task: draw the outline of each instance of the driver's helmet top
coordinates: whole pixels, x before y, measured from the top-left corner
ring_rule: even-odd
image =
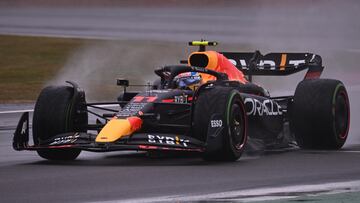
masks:
[[[178,75],[174,78],[178,87],[178,88],[182,88],[191,87],[197,84],[200,84],[201,82],[201,75],[197,72],[186,72]]]

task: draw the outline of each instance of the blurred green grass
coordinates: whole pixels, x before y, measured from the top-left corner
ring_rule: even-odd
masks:
[[[84,44],[86,40],[62,38],[34,37],[10,36],[0,34],[0,103],[19,102],[30,102],[36,99],[36,98],[44,84],[57,73],[64,64],[69,55]]]

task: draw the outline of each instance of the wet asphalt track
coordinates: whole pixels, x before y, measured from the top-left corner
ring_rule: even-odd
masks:
[[[141,153],[110,153],[104,154],[82,153],[77,161],[66,163],[54,163],[42,160],[33,152],[16,152],[11,149],[11,131],[6,128],[16,125],[19,114],[0,114],[0,202],[62,202],[67,201],[72,202],[118,200],[175,195],[185,196],[268,187],[350,181],[360,179],[360,137],[359,116],[360,88],[358,62],[360,55],[360,48],[359,3],[355,1],[318,1],[321,3],[303,4],[266,4],[256,1],[257,5],[246,7],[239,5],[234,7],[218,8],[210,7],[197,10],[193,8],[148,9],[144,8],[69,8],[65,9],[43,8],[0,8],[0,33],[65,36],[75,36],[97,38],[135,39],[175,41],[187,41],[200,38],[215,39],[221,42],[229,43],[234,42],[242,46],[263,50],[309,51],[318,53],[323,56],[324,63],[327,68],[324,75],[328,77],[341,79],[348,86],[352,111],[352,121],[348,144],[340,152],[295,150],[288,152],[269,152],[251,156],[245,155],[236,163],[207,163],[196,157],[187,158],[161,157],[153,158]],[[31,107],[8,105],[0,107],[2,111],[8,110],[27,109]]]
[[[122,200],[138,198],[159,197],[176,195],[182,197],[258,188],[310,184],[317,184],[358,180],[360,176],[360,145],[348,146],[338,152],[322,151],[323,152],[297,150],[286,152],[269,152],[261,155],[243,156],[239,161],[232,163],[212,163],[206,162],[196,157],[185,158],[163,157],[149,157],[142,153],[108,153],[104,154],[82,153],[78,160],[71,162],[60,162],[56,163],[43,160],[32,152],[16,152],[11,149],[11,131],[0,131],[0,156],[0,202],[74,202],[116,200]],[[278,196],[289,194],[281,192]],[[317,189],[322,190],[321,186]]]
[[[349,142],[341,151],[307,151],[294,149],[289,151],[260,151],[254,154],[245,154],[239,161],[232,163],[215,163],[205,162],[197,156],[182,156],[178,157],[153,155],[149,157],[146,153],[123,152],[99,153],[83,152],[77,160],[72,162],[51,162],[43,160],[34,152],[21,152],[13,151],[11,146],[13,130],[7,130],[14,127],[20,114],[16,113],[0,114],[1,127],[0,132],[0,202],[7,202],[62,202],[66,201],[79,202],[114,200],[131,200],[141,198],[153,198],[161,200],[170,196],[180,196],[180,198],[187,198],[198,195],[206,195],[200,198],[204,200],[213,199],[207,194],[232,191],[241,191],[250,189],[267,188],[352,181],[360,179],[360,145],[358,141],[359,134],[355,132],[350,133]],[[2,112],[12,109],[31,109],[33,105],[6,105],[0,108]],[[288,192],[273,194],[279,196],[289,196]],[[340,188],[349,193],[350,186]],[[360,96],[359,92],[349,91],[354,95]],[[324,190],[320,185],[317,190]],[[241,200],[242,196],[234,199]],[[249,197],[240,192],[245,197]]]

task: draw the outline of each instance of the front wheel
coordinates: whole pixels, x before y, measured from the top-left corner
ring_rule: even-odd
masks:
[[[39,145],[43,141],[47,140],[59,134],[69,132],[85,132],[84,126],[86,125],[88,120],[87,113],[78,113],[80,103],[85,102],[85,95],[75,95],[73,87],[63,86],[49,86],[42,90],[37,100],[34,111],[33,120],[33,137],[35,145]],[[73,160],[77,158],[81,151],[78,149],[41,149],[36,152],[43,158],[50,160]]]
[[[245,145],[247,138],[247,118],[244,105],[240,94],[237,90],[227,87],[216,87],[209,89],[205,89],[200,92],[195,104],[193,114],[193,134],[196,138],[206,142],[206,149],[203,156],[204,160],[217,161],[235,161],[239,159],[244,150]]]

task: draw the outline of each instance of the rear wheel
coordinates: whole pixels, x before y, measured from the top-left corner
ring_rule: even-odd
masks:
[[[38,98],[35,106],[33,118],[33,137],[35,145],[39,145],[42,141],[49,139],[58,134],[69,132],[74,132],[75,128],[78,131],[87,131],[78,126],[83,126],[87,124],[87,113],[78,113],[80,102],[85,102],[85,98],[73,98],[74,90],[72,87],[64,86],[50,86],[43,89]],[[36,152],[43,158],[51,160],[73,160],[77,158],[81,151],[78,149],[41,149]]]
[[[292,112],[291,127],[295,134],[296,141],[301,148],[310,149],[340,149],[344,144],[347,138],[350,121],[350,109],[348,95],[345,87],[341,81],[329,79],[315,79],[301,81],[296,89],[292,106]]]
[[[216,88],[202,90],[197,99],[194,107],[193,116],[193,135],[198,139],[206,142],[207,147],[203,157],[205,160],[218,161],[235,161],[240,157],[244,149],[247,138],[247,119],[244,105],[239,92],[233,88],[225,87],[214,87]]]

